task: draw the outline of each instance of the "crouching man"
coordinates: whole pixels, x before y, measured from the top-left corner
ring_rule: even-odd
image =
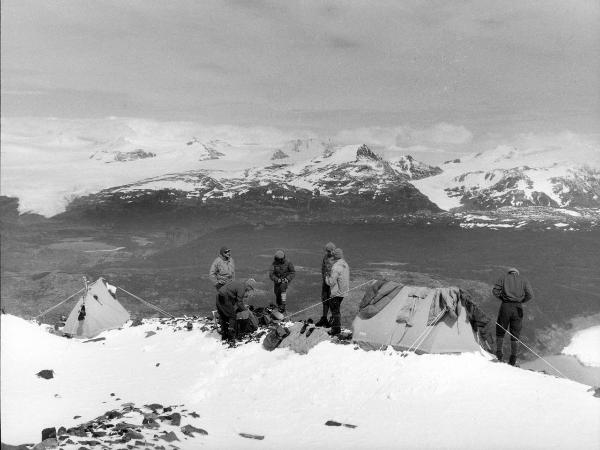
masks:
[[[233,280],[228,282],[218,289],[216,307],[218,311],[219,315],[222,339],[225,340],[232,340],[236,339],[238,334],[237,325],[237,314],[248,309],[244,301],[254,289],[256,282],[251,278],[244,281]]]

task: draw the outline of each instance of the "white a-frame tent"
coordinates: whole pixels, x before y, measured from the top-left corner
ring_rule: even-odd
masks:
[[[130,315],[111,293],[108,288],[107,284],[101,277],[98,280],[86,286],[85,292],[75,306],[69,315],[63,329],[64,334],[79,338],[91,338],[106,330],[122,327],[130,318]]]

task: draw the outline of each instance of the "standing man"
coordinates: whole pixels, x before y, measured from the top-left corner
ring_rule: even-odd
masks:
[[[235,267],[234,262],[231,256],[231,249],[224,245],[220,250],[218,255],[211,265],[209,272],[209,278],[215,287],[217,291],[228,282],[235,278]]]
[[[276,251],[273,262],[270,269],[269,274],[270,279],[274,282],[274,291],[276,299],[276,303],[281,313],[285,314],[286,310],[287,290],[289,284],[295,276],[295,269],[293,265],[286,257],[284,251],[280,249]]]
[[[329,323],[328,318],[328,314],[330,307],[329,303],[331,295],[331,287],[327,284],[326,279],[331,274],[331,270],[334,262],[333,252],[335,249],[335,243],[329,242],[325,245],[321,268],[322,276],[322,289],[321,293],[322,309],[322,315],[319,321],[314,325],[320,327],[326,327]]]
[[[256,283],[252,278],[242,281],[232,280],[219,288],[217,294],[216,308],[219,314],[222,340],[232,340],[236,339],[238,332],[236,319],[238,312],[243,311],[247,309],[244,300],[254,288]]]
[[[496,355],[499,361],[503,361],[503,341],[506,330],[510,332],[511,351],[511,355],[509,359],[509,364],[515,366],[519,347],[519,338],[522,326],[523,313],[523,309],[522,305],[533,298],[533,292],[529,281],[520,275],[519,271],[515,268],[510,268],[506,274],[499,278],[492,290],[493,295],[502,301],[498,315],[496,326],[497,352]]]
[[[340,307],[345,295],[349,292],[349,281],[350,267],[344,259],[343,249],[337,247],[333,252],[334,263],[332,267],[330,276],[326,277],[326,283],[331,287],[331,293],[330,306],[332,314],[332,327],[329,334],[333,336],[340,334],[341,330],[341,316]]]

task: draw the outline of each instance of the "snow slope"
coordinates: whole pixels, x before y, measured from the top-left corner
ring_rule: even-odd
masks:
[[[482,354],[403,356],[393,351],[365,352],[352,347],[323,342],[303,356],[282,348],[267,353],[258,342],[232,349],[223,347],[215,335],[198,329],[180,331],[153,323],[103,333],[104,341],[85,343],[48,334],[39,326],[10,315],[1,315],[1,406],[2,442],[13,444],[40,441],[42,428],[53,426],[71,426],[91,419],[123,403],[182,405],[201,414],[194,426],[201,426],[209,435],[175,443],[181,448],[347,448],[351,449],[384,448],[532,448],[597,449],[600,445],[600,402],[585,385],[488,361]],[[329,419],[357,425],[357,429],[324,426]],[[55,369],[55,377],[47,381],[34,375],[42,369]],[[265,435],[262,441],[243,439],[239,432]],[[146,337],[148,330],[157,333]]]

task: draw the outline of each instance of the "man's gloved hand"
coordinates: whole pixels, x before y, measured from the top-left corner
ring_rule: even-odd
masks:
[[[282,283],[286,283],[287,284],[289,282],[287,278],[283,278],[281,281]]]
[[[282,279],[280,278],[278,278],[277,281],[278,284],[281,284],[282,283]]]

